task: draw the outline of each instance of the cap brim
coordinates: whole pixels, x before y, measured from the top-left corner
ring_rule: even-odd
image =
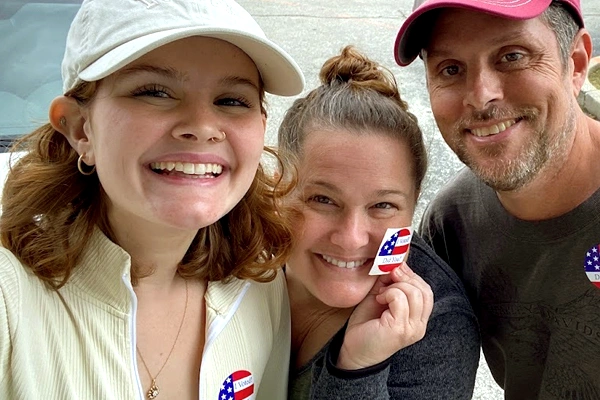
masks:
[[[433,10],[444,8],[460,8],[477,11],[506,18],[523,20],[534,18],[540,15],[543,11],[547,9],[552,0],[515,0],[508,2],[494,2],[471,0],[433,0],[427,1],[417,8],[411,14],[402,25],[396,38],[394,50],[396,62],[401,66],[407,66],[418,56],[429,36],[423,33],[431,31],[432,26],[422,26],[425,19],[425,14]]]
[[[78,76],[82,81],[96,81],[106,77],[152,50],[177,40],[194,36],[210,37],[226,41],[236,46],[246,53],[255,63],[263,81],[265,91],[276,95],[291,96],[299,94],[304,88],[304,76],[296,62],[281,48],[269,40],[243,32],[215,27],[192,27],[188,28],[180,28],[154,33],[140,37],[125,43],[108,52],[80,72]]]

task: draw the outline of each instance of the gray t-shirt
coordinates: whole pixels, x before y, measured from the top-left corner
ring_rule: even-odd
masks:
[[[461,277],[480,323],[484,353],[494,378],[504,388],[506,400],[561,400],[565,399],[600,400],[600,287],[593,285],[594,274],[585,273],[595,266],[594,253],[600,251],[600,189],[577,208],[562,216],[547,220],[531,222],[517,219],[505,211],[493,190],[478,180],[469,169],[465,168],[441,190],[429,206],[422,220],[421,233],[437,252]]]

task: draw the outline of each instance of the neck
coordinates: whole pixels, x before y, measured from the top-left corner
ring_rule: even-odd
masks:
[[[350,316],[353,310],[352,308],[346,309],[331,307],[323,303],[310,294],[303,285],[292,278],[288,276],[288,290],[290,299],[292,320],[292,347],[291,351],[292,363],[297,370],[308,363],[343,326]]]
[[[564,214],[574,209],[590,197],[600,186],[600,164],[597,160],[597,155],[600,151],[600,122],[595,121],[581,114],[577,121],[573,140],[564,160],[555,160],[561,162],[555,163],[549,162],[532,182],[517,190],[506,192],[497,192],[497,196],[505,209],[515,217],[525,220],[541,220],[553,218]]]
[[[142,223],[138,224],[119,224],[116,220],[113,224],[113,219],[109,219],[114,241],[130,255],[132,265],[144,278],[140,279],[140,283],[144,282],[157,286],[163,285],[167,287],[173,284],[177,277],[178,266],[188,250],[197,232],[184,231],[162,227],[148,226]]]

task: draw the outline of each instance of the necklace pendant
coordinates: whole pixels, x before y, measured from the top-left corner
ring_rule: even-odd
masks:
[[[158,396],[160,392],[159,389],[154,380],[153,380],[150,388],[147,393],[147,398],[150,399],[154,399]]]

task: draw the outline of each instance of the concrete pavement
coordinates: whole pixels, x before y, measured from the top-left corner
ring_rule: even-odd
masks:
[[[413,0],[380,0],[376,2],[363,0],[237,0],[256,18],[267,34],[291,54],[299,64],[307,78],[307,91],[318,85],[318,70],[326,59],[338,53],[344,45],[352,44],[372,58],[389,68],[396,76],[404,99],[409,103],[410,110],[418,117],[425,136],[430,158],[430,165],[416,213],[415,225],[419,220],[424,207],[431,199],[435,193],[462,165],[441,139],[431,112],[425,86],[423,64],[418,60],[408,67],[400,68],[394,63],[393,52],[394,39],[400,26],[412,9]],[[502,391],[493,381],[482,357],[474,398],[478,400],[494,400],[503,398]],[[593,55],[600,55],[600,2],[593,0],[581,0],[586,27],[591,32],[596,48]],[[292,102],[293,98],[268,97],[269,111],[267,143],[276,144],[276,131],[284,112]]]

